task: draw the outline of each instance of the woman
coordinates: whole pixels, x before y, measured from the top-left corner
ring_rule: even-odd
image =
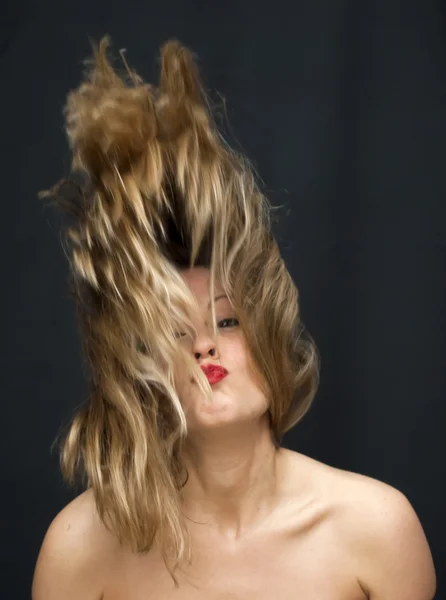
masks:
[[[50,193],[76,216],[68,234],[73,279],[91,377],[91,396],[69,428],[62,450],[62,470],[70,483],[77,472],[83,474],[86,490],[54,517],[42,545],[33,580],[33,600],[250,599],[332,598],[342,600],[430,600],[435,593],[435,576],[431,555],[421,526],[407,499],[400,492],[373,479],[336,469],[280,447],[282,435],[306,414],[319,383],[317,349],[300,324],[297,292],[270,231],[270,206],[260,192],[248,164],[227,147],[216,131],[192,56],[175,41],[163,46],[159,88],[145,84],[132,70],[120,77],[107,58],[107,40],[102,40],[83,84],[68,96],[66,120],[74,168],[87,176],[81,194],[72,194],[73,186],[63,184]]]

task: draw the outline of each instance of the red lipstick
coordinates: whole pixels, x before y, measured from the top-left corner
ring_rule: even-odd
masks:
[[[213,385],[217,383],[227,376],[229,372],[225,368],[218,365],[210,364],[202,365],[201,368],[206,376],[210,384]]]

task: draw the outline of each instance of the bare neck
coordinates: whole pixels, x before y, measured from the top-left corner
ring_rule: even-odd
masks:
[[[252,423],[244,423],[231,429],[206,432],[206,434],[192,434],[187,441],[183,456],[183,463],[188,472],[189,477],[183,492],[184,511],[187,517],[193,520],[213,526],[221,533],[228,537],[237,538],[243,531],[252,526],[265,514],[270,511],[277,501],[278,494],[280,451],[277,450],[272,441],[267,420],[263,419]]]

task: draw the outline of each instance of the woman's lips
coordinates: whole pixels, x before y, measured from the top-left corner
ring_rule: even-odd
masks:
[[[201,368],[208,380],[211,385],[213,385],[219,382],[228,375],[228,371],[225,368],[218,365],[202,365]]]

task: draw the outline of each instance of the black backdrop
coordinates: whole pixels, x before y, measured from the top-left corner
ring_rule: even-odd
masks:
[[[422,521],[434,555],[438,578],[438,598],[445,598],[445,484],[446,300],[446,5],[432,0],[382,0],[371,2],[320,0],[260,2],[254,0],[138,2],[40,0],[33,5],[20,2],[0,9],[1,142],[2,248],[3,359],[2,430],[2,489],[1,598],[29,599],[32,573],[39,546],[51,519],[74,496],[60,481],[57,454],[49,450],[58,430],[82,400],[85,391],[73,307],[67,293],[67,268],[59,237],[59,221],[35,196],[70,170],[61,111],[67,91],[79,83],[83,59],[90,54],[89,40],[110,32],[116,50],[126,47],[128,60],[148,80],[156,76],[158,46],[175,36],[197,53],[206,82],[220,108],[226,100],[229,140],[250,156],[262,177],[273,203],[284,205],[277,233],[288,266],[300,290],[303,319],[318,344],[322,358],[322,384],[310,414],[286,437],[286,445],[328,463],[384,480],[406,493]]]

